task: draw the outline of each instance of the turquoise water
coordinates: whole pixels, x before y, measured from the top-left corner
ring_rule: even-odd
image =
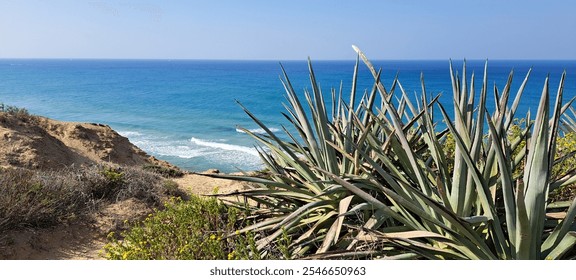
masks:
[[[238,129],[238,125],[258,132],[258,127],[247,117],[235,100],[240,102],[276,131],[288,123],[283,116],[284,90],[280,81],[281,69],[278,62],[267,61],[133,60],[0,60],[0,102],[26,108],[32,113],[60,120],[105,123],[110,125],[148,153],[189,170],[198,171],[214,168],[227,172],[259,169],[260,165],[252,139]],[[531,65],[533,70],[518,116],[536,108],[546,74],[550,74],[552,89],[556,90],[561,73],[565,69],[568,73],[565,90],[567,99],[576,96],[576,61],[490,61],[488,81],[501,89],[511,69],[515,70],[514,93]],[[396,73],[408,93],[420,92],[420,73],[424,75],[428,94],[443,93],[441,102],[448,104],[451,94],[448,61],[376,61],[374,66],[383,68],[383,79],[388,87]],[[349,93],[354,61],[313,61],[315,72],[325,94],[329,96],[331,88],[339,88],[342,81],[344,93]],[[310,88],[306,61],[282,61],[295,89],[301,93],[304,88]],[[373,79],[361,64],[359,86],[362,91],[371,89]],[[484,61],[468,61],[468,73],[477,72],[476,83],[480,85]],[[460,70],[461,62],[454,61],[455,68]]]

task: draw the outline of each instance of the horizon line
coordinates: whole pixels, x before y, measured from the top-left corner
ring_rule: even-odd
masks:
[[[273,62],[292,61],[297,62],[306,61],[309,59],[312,61],[354,61],[357,59],[315,59],[311,58],[299,59],[268,59],[270,58],[256,59],[230,58],[91,58],[87,57],[81,58],[51,57],[0,57],[0,60],[107,60],[142,61],[146,60],[153,61],[240,61],[251,62],[255,61],[268,62]],[[466,60],[473,61],[576,61],[576,58],[491,58],[414,58],[377,58],[369,60],[376,61],[447,61],[451,60],[460,61]]]

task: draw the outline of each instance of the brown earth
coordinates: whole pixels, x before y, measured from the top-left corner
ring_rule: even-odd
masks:
[[[0,167],[15,167],[31,169],[46,169],[51,170],[74,165],[79,166],[106,163],[128,166],[143,166],[149,164],[174,167],[168,163],[151,157],[130,142],[107,125],[58,121],[36,116],[17,117],[0,111]],[[87,217],[80,222],[43,229],[32,229],[13,231],[0,235],[0,259],[43,260],[102,259],[102,249],[110,232],[116,232],[126,228],[126,221],[136,221],[154,211],[144,203],[135,199],[129,199],[108,205]],[[246,188],[243,184],[235,181],[217,179],[196,174],[187,173],[181,178],[173,179],[185,192],[199,194],[213,194],[216,189],[220,193],[229,193]],[[217,171],[206,171],[211,174]]]
[[[0,113],[0,166],[8,166],[35,169],[57,169],[72,165],[87,165],[104,162],[130,166],[140,166],[153,163],[160,164],[168,164],[149,156],[143,151],[129,142],[127,138],[120,135],[107,125],[69,122],[63,122],[36,116],[18,117],[5,113]]]

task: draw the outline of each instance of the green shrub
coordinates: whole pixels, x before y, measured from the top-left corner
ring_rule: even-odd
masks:
[[[177,168],[162,166],[154,164],[150,164],[143,166],[144,170],[156,173],[164,177],[169,178],[176,178],[181,177],[185,174],[184,173],[183,171]]]
[[[235,232],[238,227],[244,225],[241,213],[237,209],[227,207],[214,198],[206,199],[193,195],[188,202],[176,199],[165,204],[165,208],[150,215],[140,223],[133,225],[131,229],[120,234],[122,240],[117,240],[112,233],[109,237],[111,241],[105,246],[106,258],[111,259],[206,259],[210,260],[219,259],[256,259],[260,257],[255,252],[254,237],[251,233],[235,235],[230,237],[228,235]]]
[[[108,166],[104,166],[100,172],[102,176],[103,181],[94,184],[92,190],[92,195],[98,199],[111,198],[114,194],[118,192],[121,186],[125,184],[124,179],[124,172],[119,168],[115,168]]]
[[[163,181],[163,185],[162,186],[165,194],[171,197],[179,197],[185,200],[189,200],[189,196],[184,190],[180,189],[179,185],[175,181],[167,179]]]

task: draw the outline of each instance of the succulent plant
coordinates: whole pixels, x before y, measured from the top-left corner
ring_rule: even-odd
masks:
[[[274,247],[279,237],[288,235],[291,242],[288,248],[293,258],[415,258],[438,259],[543,259],[574,258],[576,253],[571,250],[576,241],[575,225],[576,201],[548,203],[548,195],[555,189],[576,183],[576,170],[571,170],[552,176],[552,169],[557,164],[556,141],[561,128],[566,129],[566,121],[561,125],[561,118],[572,102],[562,105],[565,72],[560,81],[552,111],[549,83],[546,78],[535,120],[528,114],[518,134],[510,136],[510,132],[530,71],[514,96],[512,90],[513,71],[501,92],[494,86],[495,112],[488,112],[486,104],[488,92],[487,63],[484,70],[480,92],[476,92],[475,75],[471,75],[469,84],[465,61],[461,78],[450,65],[452,84],[454,117],[450,118],[444,104],[438,103],[438,95],[430,99],[422,76],[420,100],[416,102],[409,99],[399,80],[395,78],[388,90],[381,82],[380,73],[357,47],[353,47],[358,55],[352,78],[352,87],[348,101],[344,101],[344,92],[332,90],[329,103],[316,80],[312,65],[309,60],[311,91],[305,91],[302,103],[283,68],[283,82],[288,102],[284,115],[292,127],[278,136],[247,109],[242,108],[266,133],[262,135],[243,130],[261,144],[260,155],[266,166],[265,176],[245,176],[211,175],[255,183],[259,187],[239,193],[254,201],[250,209],[256,222],[240,231],[252,231],[260,233],[257,246],[263,255]],[[371,71],[374,81],[372,89],[361,96],[357,93],[356,84],[360,60]],[[434,109],[440,109],[443,126],[435,118]],[[449,138],[454,143],[453,150],[449,153],[446,144]]]

